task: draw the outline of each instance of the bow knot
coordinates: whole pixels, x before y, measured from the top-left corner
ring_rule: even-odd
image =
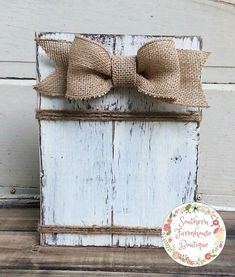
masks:
[[[115,56],[115,55],[111,57],[112,65],[112,78],[113,86],[114,88],[121,87],[136,87],[136,57],[134,56]]]
[[[158,99],[165,102],[189,106],[206,107],[207,103],[201,87],[200,77],[202,66],[205,62],[209,53],[201,51],[177,49],[173,40],[169,39],[158,39],[145,43],[137,52],[137,56],[121,56],[111,55],[101,44],[77,34],[73,42],[61,41],[46,39],[39,39],[38,43],[55,63],[56,67],[55,71],[36,85],[35,89],[45,95],[52,96],[64,96],[71,99],[79,100],[83,100],[100,97],[108,93],[112,88],[123,87],[136,87],[137,91]]]

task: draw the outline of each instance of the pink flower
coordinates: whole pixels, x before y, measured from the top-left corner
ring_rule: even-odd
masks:
[[[172,256],[174,259],[178,259],[180,257],[180,253],[176,251],[174,251]]]
[[[210,260],[211,259],[211,255],[212,254],[208,253],[206,254],[205,255],[205,259]]]
[[[168,231],[170,228],[170,224],[164,224],[163,229],[165,230],[163,231]]]
[[[214,220],[213,221],[213,225],[219,225],[219,221],[216,219]]]

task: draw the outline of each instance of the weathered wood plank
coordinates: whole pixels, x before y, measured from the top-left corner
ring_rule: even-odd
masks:
[[[1,199],[0,202],[0,208],[35,208],[33,207],[39,208],[39,203],[40,205],[39,198],[39,197],[36,193],[35,198],[36,199],[28,198],[9,198]]]
[[[234,238],[230,238],[230,230],[234,230],[235,219],[234,212],[224,212],[220,213],[224,220],[226,225],[228,237],[225,248],[220,256],[212,263],[202,268],[192,269],[186,268],[176,264],[168,257],[164,249],[134,249],[102,248],[44,247],[39,247],[39,237],[37,232],[25,232],[30,225],[23,226],[27,220],[34,222],[38,219],[38,209],[12,209],[0,209],[0,225],[2,232],[0,232],[0,275],[15,276],[65,276],[104,276],[157,276],[170,276],[176,274],[195,276],[200,275],[211,276],[233,276],[234,272]],[[34,228],[33,224],[29,229],[29,231]],[[22,230],[20,233],[12,230]],[[4,226],[1,224],[7,222]]]
[[[0,208],[0,231],[36,231],[38,226],[39,220],[39,209],[37,208],[25,208],[21,209],[17,208],[9,208],[11,209],[5,208]]]
[[[234,84],[235,82],[235,67],[233,66],[229,67],[225,67],[221,66],[222,67],[216,66],[206,66],[203,68],[202,75],[202,82],[208,84],[210,83],[215,84]],[[214,53],[210,54],[213,55],[213,54]]]
[[[0,208],[0,231],[14,231],[12,230],[21,231],[37,231],[38,226],[37,225],[39,222],[39,208]],[[234,236],[235,234],[234,232],[235,228],[235,213],[233,212],[219,212],[219,213],[222,217],[224,221],[226,226],[227,236]]]
[[[33,81],[17,81],[13,82],[2,80],[0,80],[0,124],[1,128],[0,137],[0,199],[11,198],[34,198],[39,192],[39,173],[38,150],[38,139],[37,135],[38,131],[37,123],[35,119],[35,114],[36,96],[31,87]]]
[[[213,262],[204,267],[194,268],[185,268],[171,260],[166,253],[164,249],[141,249],[129,248],[125,249],[121,248],[98,247],[88,247],[90,248],[80,247],[76,248],[72,247],[44,247],[38,246],[38,236],[36,233],[16,232],[0,232],[0,266],[1,270],[5,269],[12,270],[28,270],[26,269],[46,270],[87,271],[114,272],[156,273],[167,274],[176,274],[180,275],[185,274],[198,274],[206,276],[233,276],[235,259],[234,253],[235,240],[227,239],[226,245],[221,255]]]
[[[234,108],[235,98],[235,88],[233,85],[229,86],[211,86],[207,85],[205,92],[210,106],[210,108],[203,110],[203,119],[201,123],[201,130],[199,152],[199,159],[198,192],[202,196],[201,201],[208,204],[216,206],[219,209],[235,209],[235,191],[234,187],[235,181],[235,165],[234,161],[235,153],[234,143],[235,133],[235,112]]]
[[[30,276],[48,276],[52,277],[63,276],[70,277],[74,276],[81,277],[79,276],[86,277],[136,277],[134,276],[141,277],[145,277],[143,276],[150,277],[160,277],[175,276],[174,274],[154,273],[141,273],[133,272],[135,273],[127,272],[110,272],[86,271],[82,271],[60,270],[9,270],[5,269],[1,270],[0,268],[0,275],[3,276],[25,277]],[[191,275],[190,273],[190,277],[198,277],[198,275]]]
[[[0,61],[0,66],[1,68],[0,77],[3,78],[11,80],[9,79],[36,79],[35,66],[35,61],[30,62],[24,61],[18,61],[20,62],[13,61],[9,61],[3,62],[5,61]]]
[[[42,224],[46,224],[50,225],[54,224],[75,225],[98,225],[102,226],[111,224],[110,211],[110,205],[108,198],[110,195],[111,173],[111,160],[112,146],[111,141],[112,133],[112,129],[107,127],[112,126],[112,122],[88,122],[86,125],[79,122],[55,122],[41,121],[42,165],[44,173],[42,180]],[[72,243],[76,245],[81,244],[83,238],[84,245],[88,244],[93,245],[111,244],[111,239],[110,235],[102,235],[100,238],[94,235],[89,236],[80,236],[68,235],[68,243]],[[66,243],[65,235],[58,234],[58,241],[56,241],[53,235],[44,235],[42,236],[52,243],[61,244]],[[60,141],[59,145],[54,143],[49,139],[58,134],[57,142]],[[44,157],[52,157],[48,159]]]

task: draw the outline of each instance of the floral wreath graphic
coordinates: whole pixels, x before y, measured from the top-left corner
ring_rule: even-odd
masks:
[[[223,221],[220,216],[216,211],[209,207],[203,204],[199,203],[189,203],[180,206],[176,208],[169,214],[164,223],[162,230],[162,239],[166,252],[177,262],[184,265],[193,267],[200,266],[207,264],[216,258],[221,252],[224,246],[225,242],[226,234],[226,230]],[[214,241],[213,246],[209,252],[200,251],[200,256],[194,260],[187,255],[183,254],[178,251],[174,241],[172,229],[172,223],[174,219],[177,215],[184,214],[197,214],[201,213],[209,216],[210,220],[210,226],[213,231],[212,238]]]

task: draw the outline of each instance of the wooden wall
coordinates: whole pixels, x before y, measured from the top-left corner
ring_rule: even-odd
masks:
[[[235,148],[232,144],[235,140],[235,112],[233,107],[235,103],[235,53],[234,49],[235,37],[235,0],[224,1],[214,0],[138,0],[114,0],[101,0],[35,1],[12,1],[2,1],[0,12],[0,143],[0,198],[10,202],[13,197],[19,201],[30,202],[38,198],[39,190],[39,175],[37,123],[34,117],[37,96],[31,87],[35,82],[35,45],[33,40],[35,31],[54,31],[100,33],[116,33],[182,35],[200,35],[203,40],[203,49],[213,52],[204,69],[202,78],[205,83],[204,87],[211,107],[203,112],[203,121],[201,127],[201,137],[199,161],[198,190],[200,200],[213,205],[220,209],[235,209]]]

